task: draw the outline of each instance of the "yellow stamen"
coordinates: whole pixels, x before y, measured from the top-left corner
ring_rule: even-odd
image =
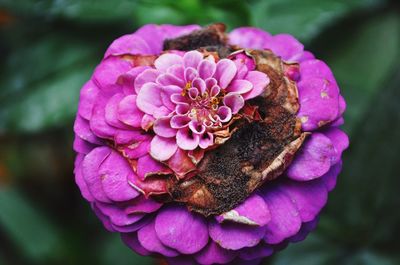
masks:
[[[181,95],[184,96],[185,96],[188,91],[192,86],[192,82],[190,81],[188,81],[182,91]]]

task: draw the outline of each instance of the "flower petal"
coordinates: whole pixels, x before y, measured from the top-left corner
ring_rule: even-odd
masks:
[[[145,113],[149,114],[153,114],[163,105],[162,101],[161,96],[162,87],[160,85],[153,83],[147,83],[145,84],[144,84],[139,92],[136,100],[136,104],[139,109]]]
[[[208,241],[208,235],[207,224],[204,217],[188,211],[186,207],[174,205],[167,206],[160,210],[155,220],[155,230],[159,239],[164,245],[177,250],[181,253],[186,254],[193,254],[205,247]]]
[[[147,69],[137,76],[134,82],[135,92],[138,94],[144,84],[149,83],[155,83],[156,80],[159,74],[159,72],[155,69]]]
[[[188,116],[184,115],[176,115],[172,117],[171,120],[170,124],[172,128],[179,129],[183,128],[188,126],[188,125],[191,120]]]
[[[266,74],[258,71],[251,71],[249,72],[248,72],[245,78],[246,80],[250,81],[253,85],[253,89],[241,96],[246,100],[256,97],[260,95],[265,91],[267,87],[270,82],[270,80]]]
[[[260,49],[264,49],[265,43],[269,40],[271,35],[268,33],[260,29],[253,27],[241,27],[233,30],[229,35],[229,43],[232,44],[237,45],[244,48]]]
[[[202,60],[203,58],[203,54],[195,50],[193,51],[186,52],[184,56],[183,57],[183,63],[185,67],[186,68],[191,67],[197,69],[197,68],[199,64]]]
[[[162,72],[166,72],[168,68],[172,66],[173,65],[181,65],[183,64],[183,60],[182,57],[176,54],[167,53],[158,57],[154,63],[156,69]]]
[[[174,138],[166,138],[155,135],[151,142],[150,149],[150,153],[153,158],[160,161],[164,161],[169,159],[176,151],[177,150],[177,146]]]
[[[236,256],[237,254],[233,251],[222,248],[212,241],[210,241],[207,246],[200,251],[201,252],[196,253],[195,258],[198,263],[204,265],[220,264],[224,264],[228,263],[233,260]]]
[[[237,71],[237,70],[236,66],[234,62],[228,59],[222,59],[217,63],[216,68],[216,70],[214,76],[217,80],[220,87],[224,89],[228,86],[235,76]]]
[[[183,129],[179,129],[176,135],[176,143],[181,149],[186,150],[193,150],[197,147],[199,143],[200,137],[198,134],[192,133],[192,131],[188,128],[181,128]]]
[[[156,120],[155,120],[153,128],[154,132],[158,135],[162,137],[170,138],[175,136],[177,131],[176,129],[171,128],[170,122],[171,118],[169,117],[163,117],[165,118],[160,118]]]
[[[262,197],[256,194],[254,194],[249,197],[242,203],[238,206],[231,210],[216,217],[217,221],[221,223],[227,221],[233,222],[245,225],[256,226],[263,226],[267,224],[271,220],[271,216],[268,207]]]
[[[212,61],[206,60],[202,60],[198,66],[197,68],[199,75],[200,78],[204,80],[213,76],[216,70],[216,63]]]
[[[118,106],[118,116],[119,120],[126,124],[131,126],[133,127],[140,128],[141,126],[142,119],[144,114],[137,106],[137,96],[135,95],[131,95],[127,96],[121,100]]]
[[[305,142],[300,150],[296,155],[293,161],[289,167],[287,171],[287,176],[292,179],[300,181],[306,181],[314,179],[320,177],[326,173],[327,173],[331,165],[331,162],[337,157],[337,153],[329,138],[320,133],[313,133]]]
[[[252,90],[253,88],[253,87],[252,83],[246,80],[245,80],[235,79],[237,80],[233,80],[226,89],[227,92],[232,92],[240,94],[243,94],[248,92]]]
[[[228,93],[223,99],[223,101],[224,105],[230,108],[232,112],[232,114],[234,114],[238,113],[240,109],[242,109],[244,105],[244,101],[243,97],[239,94],[235,93]]]
[[[232,112],[230,108],[226,106],[222,106],[218,108],[217,114],[221,122],[227,122],[231,120],[232,116]]]
[[[164,245],[163,244],[158,237],[156,233],[155,226],[155,221],[153,220],[145,226],[141,228],[138,232],[138,239],[140,244],[147,250],[153,252],[159,253],[167,257],[174,257],[179,255],[179,253],[173,249],[170,248]]]
[[[137,197],[140,194],[128,184],[128,175],[132,174],[132,170],[127,161],[118,153],[112,150],[109,156],[104,160],[99,168],[98,173],[100,176],[103,189],[108,198],[114,201],[124,201],[132,199]]]
[[[155,174],[158,175],[165,175],[173,173],[166,166],[161,163],[155,160],[149,155],[146,155],[139,158],[137,164],[137,174],[138,176],[142,181],[146,179],[147,176]]]

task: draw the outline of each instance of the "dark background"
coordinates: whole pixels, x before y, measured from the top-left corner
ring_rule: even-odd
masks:
[[[73,177],[72,127],[80,88],[90,75],[108,45],[118,36],[132,32],[145,23],[169,23],[176,24],[225,22],[230,30],[237,26],[250,25],[260,27],[272,33],[288,32],[297,37],[312,51],[331,66],[348,104],[344,129],[350,136],[351,146],[344,155],[344,169],[338,180],[337,188],[331,193],[329,203],[322,213],[319,226],[304,242],[296,244],[267,260],[264,264],[281,265],[315,265],[326,264],[373,265],[400,264],[400,15],[399,1],[369,0],[258,0],[246,1],[224,0],[205,1],[197,0],[136,1],[120,0],[0,0],[0,264],[86,264],[111,265],[157,264],[161,261],[137,256],[121,243],[118,235],[107,233],[80,194]]]

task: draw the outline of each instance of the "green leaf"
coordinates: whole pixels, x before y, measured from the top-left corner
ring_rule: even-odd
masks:
[[[154,258],[140,256],[127,247],[122,241],[119,235],[114,233],[109,235],[104,241],[105,242],[102,248],[101,255],[102,264],[107,265],[111,264],[116,265],[149,265],[154,264]]]
[[[60,243],[60,239],[58,236],[58,231],[39,209],[26,198],[19,193],[18,191],[10,189],[2,189],[0,192],[0,225],[1,227],[22,251],[23,255],[32,260],[37,261],[41,261],[46,260],[54,255],[54,248]]]
[[[334,0],[330,1],[312,0],[305,0],[301,1],[293,0],[269,0],[267,1],[257,1],[252,4],[253,25],[264,29],[274,34],[281,33],[288,33],[293,35],[303,41],[308,41],[313,38],[325,28],[355,9],[375,6],[382,1],[376,0]]]

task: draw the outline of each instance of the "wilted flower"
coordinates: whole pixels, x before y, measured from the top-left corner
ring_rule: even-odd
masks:
[[[74,127],[75,135],[74,149],[78,153],[75,164],[76,181],[83,195],[108,230],[121,233],[123,241],[138,254],[166,257],[170,264],[256,264],[263,258],[285,247],[288,243],[302,240],[316,225],[320,211],[327,201],[327,195],[335,186],[337,176],[341,169],[341,153],[348,145],[348,137],[338,128],[342,123],[345,104],[333,75],[328,66],[303,49],[303,45],[288,34],[271,35],[257,28],[238,28],[226,35],[222,23],[203,28],[196,26],[146,25],[134,33],[121,37],[113,42],[91,78],[82,88],[78,112]]]

